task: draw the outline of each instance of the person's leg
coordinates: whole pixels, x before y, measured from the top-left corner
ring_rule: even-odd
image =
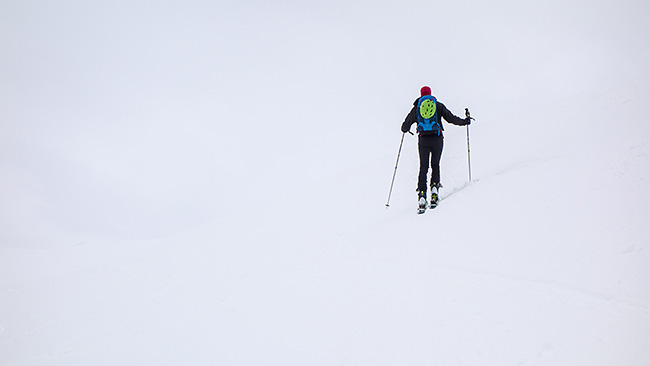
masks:
[[[440,162],[443,149],[444,141],[443,136],[436,136],[431,139],[430,143],[431,159],[431,166],[432,170],[431,181],[431,186],[438,186],[440,182]]]
[[[426,194],[427,188],[427,177],[430,155],[431,157],[431,149],[427,143],[427,139],[420,137],[418,142],[419,158],[420,163],[418,179],[418,184],[417,188],[418,192],[424,191]]]
[[[431,208],[435,208],[439,202],[440,173],[440,162],[443,146],[443,136],[438,136],[432,140],[431,149],[431,165],[432,169],[431,184]]]

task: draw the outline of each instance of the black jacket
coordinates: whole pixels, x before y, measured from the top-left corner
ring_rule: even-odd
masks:
[[[441,117],[445,119],[449,123],[461,126],[467,125],[471,122],[467,119],[463,119],[455,115],[449,111],[443,103],[436,101],[436,111],[439,113],[436,113],[438,119],[437,122],[444,131],[441,121]],[[413,107],[406,117],[401,127],[402,132],[407,132],[411,129],[412,124],[417,123],[417,105],[420,98],[418,98],[413,102]],[[437,132],[424,131],[420,133],[420,136],[430,134],[437,134]]]

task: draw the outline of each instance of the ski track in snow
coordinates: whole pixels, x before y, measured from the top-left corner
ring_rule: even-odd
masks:
[[[440,197],[441,202],[459,192],[460,192],[469,187],[473,184],[480,181],[479,179],[473,179],[472,182],[467,182],[463,185],[459,187],[452,188],[452,190],[447,193],[446,191],[444,195],[441,191]]]

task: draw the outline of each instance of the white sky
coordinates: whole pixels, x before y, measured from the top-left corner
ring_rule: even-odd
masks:
[[[304,184],[350,161],[363,161],[363,155],[393,154],[394,146],[381,145],[395,135],[421,85],[430,84],[436,96],[458,115],[469,106],[477,117],[494,120],[507,110],[532,107],[574,94],[646,75],[650,57],[650,3],[643,1],[551,1],[530,3],[518,1],[377,2],[231,1],[79,1],[5,0],[0,3],[0,159],[2,220],[18,227],[34,220],[45,220],[68,230],[91,231],[106,235],[151,235],[163,229],[174,230],[219,216],[221,207],[236,204],[237,194],[272,194],[275,188]]]

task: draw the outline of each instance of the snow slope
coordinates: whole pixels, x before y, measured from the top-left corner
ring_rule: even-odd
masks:
[[[648,83],[638,82],[552,101],[553,114],[536,109],[513,110],[500,116],[475,114],[477,119],[471,128],[473,182],[467,184],[466,129],[447,125],[442,167],[443,185],[441,206],[423,215],[416,215],[415,183],[417,165],[415,137],[406,136],[390,209],[384,207],[397,148],[399,122],[389,128],[395,144],[374,157],[353,155],[344,167],[305,185],[255,199],[208,224],[170,237],[146,241],[89,237],[58,246],[0,246],[0,364],[8,365],[510,365],[650,365],[650,199],[647,194],[650,142],[650,124],[643,111],[650,102]]]
[[[648,184],[650,64],[648,2],[625,0],[521,2],[323,1],[83,1],[7,0],[0,2],[0,350],[0,366],[67,365],[639,365],[650,365],[650,244]],[[406,135],[390,209],[384,208],[398,147],[400,124],[423,83],[456,115],[469,106],[477,120],[471,128],[473,182],[467,183],[466,129],[448,125],[442,164],[443,201],[435,211],[415,215],[416,139]],[[419,36],[434,32],[437,48]]]

